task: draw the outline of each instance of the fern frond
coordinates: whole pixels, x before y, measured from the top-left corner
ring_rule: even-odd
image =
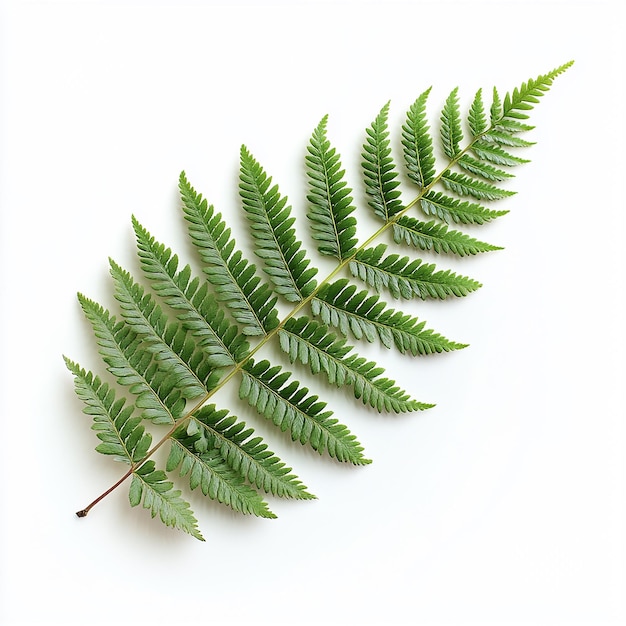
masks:
[[[351,334],[357,339],[365,338],[369,343],[378,339],[385,347],[390,348],[394,345],[402,353],[408,352],[415,356],[451,351],[466,347],[466,345],[451,341],[429,329],[425,329],[425,323],[401,312],[388,308],[378,295],[371,295],[366,291],[359,291],[344,278],[326,285],[312,302],[313,314],[320,317],[325,324],[330,324],[338,328],[344,336]]]
[[[92,373],[65,359],[100,441],[97,450],[126,462],[128,471],[109,489],[76,514],[80,517],[130,477],[130,505],[142,505],[165,523],[201,539],[193,513],[164,471],[157,470],[152,457],[167,443],[170,448],[166,469],[188,479],[190,488],[243,513],[275,518],[260,492],[285,498],[310,499],[314,497],[253,429],[226,410],[219,410],[209,401],[237,379],[240,399],[295,440],[335,459],[358,465],[370,463],[355,436],[333,416],[326,403],[280,366],[253,360],[276,341],[289,358],[379,412],[403,413],[432,407],[410,397],[377,364],[358,355],[348,341],[351,336],[417,356],[452,351],[466,347],[427,328],[418,318],[392,308],[374,291],[387,290],[393,298],[443,298],[464,296],[481,286],[477,281],[412,257],[388,252],[381,240],[392,232],[396,244],[463,257],[500,249],[449,227],[445,223],[481,225],[507,213],[488,204],[514,194],[504,187],[513,176],[509,168],[528,162],[517,153],[533,144],[521,135],[534,128],[524,119],[570,62],[501,96],[495,88],[489,107],[479,88],[463,120],[456,87],[447,97],[432,135],[426,109],[430,88],[422,93],[407,111],[401,138],[405,175],[419,189],[405,200],[400,193],[401,173],[393,162],[388,124],[390,103],[385,104],[365,133],[361,167],[367,203],[382,223],[359,245],[356,234],[356,210],[338,153],[327,138],[327,116],[314,129],[305,159],[308,184],[307,219],[319,252],[337,259],[325,278],[317,279],[316,270],[296,236],[291,205],[245,146],[240,151],[239,194],[267,281],[237,246],[225,221],[189,183],[183,171],[178,183],[188,232],[203,265],[202,278],[133,218],[140,263],[150,290],[135,281],[130,274],[111,261],[119,317],[79,293],[79,301],[95,333],[98,350],[109,372],[130,401]],[[167,431],[155,445],[148,430],[165,423]],[[419,208],[431,221],[420,221],[407,212]],[[293,307],[282,301],[283,317],[279,322],[277,302],[281,296]],[[435,134],[444,155],[435,157]],[[367,289],[357,287],[358,279],[365,281]],[[351,278],[338,278],[348,270]]]
[[[435,159],[433,149],[433,144],[427,121],[426,104],[431,87],[419,96],[407,112],[406,121],[402,128],[402,142],[408,177],[420,188],[428,186],[433,182],[435,175]]]
[[[501,120],[503,116],[502,111],[502,102],[496,87],[493,87],[493,94],[492,103],[490,109],[490,117],[492,126],[494,126]]]
[[[495,121],[494,124],[494,129],[497,131],[504,131],[510,134],[514,134],[523,132],[527,132],[532,130],[536,127],[531,125],[526,124],[514,119],[503,118]]]
[[[460,151],[460,143],[463,139],[458,94],[458,88],[455,88],[450,94],[447,99],[441,114],[441,122],[440,133],[442,146],[445,154],[451,159],[456,158]]]
[[[321,455],[325,450],[332,457],[340,461],[348,461],[357,465],[371,462],[362,456],[363,448],[347,428],[332,417],[332,412],[324,411],[326,403],[320,401],[317,395],[309,395],[307,387],[300,387],[298,382],[290,380],[290,373],[284,372],[277,366],[272,367],[268,361],[261,361],[255,365],[250,359],[243,370],[239,396],[244,399],[262,415],[271,421],[283,431],[289,430],[293,441],[298,441],[302,444],[308,444]]]
[[[473,158],[466,154],[463,154],[457,161],[457,165],[463,169],[475,175],[480,176],[486,180],[493,181],[502,181],[513,177],[513,175],[490,164],[478,159]]]
[[[503,129],[495,129],[495,128],[483,134],[483,139],[493,142],[497,144],[504,145],[511,147],[529,147],[536,144],[534,142],[528,141],[521,138],[514,133],[506,131]]]
[[[528,114],[522,112],[531,110],[538,101],[550,88],[555,78],[572,66],[573,60],[554,69],[547,74],[538,76],[536,79],[530,79],[519,87],[514,89],[512,93],[506,93],[502,109],[502,117],[506,118],[521,119],[528,119]]]
[[[327,139],[326,130],[328,117],[325,116],[314,131],[309,144],[306,162],[310,193],[306,196],[309,203],[307,215],[310,221],[313,239],[318,242],[318,249],[321,254],[334,256],[341,262],[352,254],[357,244],[356,233],[356,221],[352,214],[355,209],[350,195],[351,191],[344,179],[345,171],[341,169],[340,157]]]
[[[120,304],[125,322],[146,341],[148,350],[153,353],[161,366],[175,377],[176,382],[184,396],[189,399],[204,395],[214,386],[216,379],[213,368],[209,366],[203,352],[196,344],[183,327],[175,323],[168,323],[167,318],[151,296],[144,291],[143,287],[132,279],[131,275],[111,260],[111,271],[115,284],[115,296]]]
[[[183,327],[187,329],[199,340],[198,345],[203,348],[208,364],[212,367],[233,366],[248,354],[249,344],[236,325],[230,323],[204,281],[192,276],[189,264],[178,272],[178,257],[172,254],[171,250],[155,240],[141,224],[133,217],[133,227],[136,234],[139,256],[142,268],[156,293],[170,306],[178,312],[177,316]]]
[[[448,170],[441,176],[441,181],[446,188],[453,191],[460,196],[471,196],[479,200],[497,200],[514,195],[516,192],[501,189],[493,185],[462,174]]]
[[[488,161],[497,165],[501,165],[511,167],[526,163],[529,161],[513,155],[505,150],[495,143],[491,143],[484,141],[475,141],[471,148],[478,158]],[[499,199],[496,197],[490,198],[488,196],[487,199]],[[505,195],[512,195],[510,193]]]
[[[182,530],[202,541],[204,540],[197,527],[197,521],[191,510],[189,505],[181,496],[180,490],[174,489],[172,483],[168,481],[165,472],[156,469],[153,461],[147,461],[133,473],[129,493],[129,499],[131,506],[138,506],[143,500],[143,508],[150,510],[152,518],[158,516],[165,525]]]
[[[399,185],[398,176],[392,160],[387,121],[389,108],[389,102],[382,109],[371,126],[366,130],[367,138],[363,146],[362,156],[363,160],[362,164],[366,194],[370,197],[368,203],[377,216],[386,222],[403,209],[402,203],[399,199],[401,193],[396,189]]]
[[[186,403],[174,377],[161,369],[150,351],[142,349],[142,338],[123,322],[118,322],[107,310],[81,294],[77,296],[87,318],[91,322],[99,348],[99,352],[107,366],[108,371],[115,377],[120,385],[129,387],[129,392],[136,396],[135,405],[142,410],[142,418],[147,419],[156,424],[172,424],[182,415]]]
[[[106,455],[111,455],[117,460],[130,464],[142,460],[150,448],[152,437],[143,427],[141,417],[134,415],[135,409],[134,405],[127,405],[124,398],[117,399],[114,390],[92,373],[83,369],[76,363],[64,356],[65,364],[74,376],[75,389],[78,396],[86,405],[82,412],[92,416],[93,420],[92,429],[97,432],[97,436],[102,442],[95,448],[99,452]]]
[[[508,210],[496,210],[488,208],[478,204],[452,198],[439,192],[432,192],[430,191],[420,198],[420,205],[422,210],[426,215],[435,216],[447,223],[451,221],[463,224],[483,224],[508,213]]]
[[[471,133],[475,137],[483,133],[488,129],[488,125],[482,97],[482,89],[479,89],[476,93],[468,114],[468,123]]]
[[[449,270],[435,271],[435,265],[423,263],[421,259],[412,260],[405,256],[401,258],[397,253],[382,258],[388,246],[381,244],[374,248],[360,250],[350,264],[351,273],[379,292],[385,287],[394,298],[411,299],[416,296],[423,299],[430,298],[444,299],[450,296],[463,297],[476,290],[481,286],[479,282],[464,276],[457,275]]]
[[[277,299],[273,294],[271,288],[256,275],[256,266],[245,259],[239,250],[235,249],[236,244],[220,215],[191,187],[183,171],[180,176],[179,185],[190,236],[202,260],[206,264],[204,270],[210,283],[214,286],[218,300],[228,306],[234,319],[242,325],[242,333],[253,336],[264,335],[278,326],[278,318],[275,306]]]
[[[433,221],[423,222],[409,216],[403,216],[393,224],[394,241],[417,247],[423,250],[433,250],[438,253],[451,253],[462,257],[490,251],[500,250],[502,248],[475,239],[464,233],[454,230],[449,230],[446,224],[438,224]]]
[[[222,457],[218,449],[210,448],[202,452],[196,452],[194,448],[196,436],[187,434],[187,429],[185,424],[172,435],[171,445],[166,467],[167,471],[171,472],[179,468],[180,477],[189,476],[189,483],[192,490],[199,487],[203,494],[211,499],[228,506],[239,513],[250,514],[267,518],[276,518],[275,514],[271,512],[268,506],[259,493],[246,484],[238,473],[232,470]]]
[[[217,410],[215,405],[207,405],[195,414],[187,428],[188,433],[194,423],[199,435],[194,444],[195,450],[201,453],[210,448],[216,448],[231,469],[258,488],[263,489],[266,493],[286,498],[305,499],[315,498],[291,471],[268,447],[259,436],[254,436],[254,431],[224,410]]]
[[[272,180],[244,146],[241,150],[240,184],[239,188],[243,206],[252,224],[252,233],[257,245],[255,252],[264,262],[264,270],[274,284],[276,292],[291,302],[299,302],[312,293],[316,286],[314,278],[317,268],[309,268],[310,261],[306,256],[301,242],[296,239],[295,231],[292,227],[295,220],[290,216],[291,207],[287,206],[287,199],[281,197],[277,186],[271,186]]]
[[[325,373],[330,383],[338,386],[351,385],[356,398],[379,411],[401,413],[426,409],[435,406],[413,400],[391,380],[381,377],[385,370],[374,363],[354,354],[349,354],[354,349],[315,321],[304,316],[298,319],[290,318],[279,332],[280,346],[289,356],[291,363],[298,361],[308,366],[313,374]]]

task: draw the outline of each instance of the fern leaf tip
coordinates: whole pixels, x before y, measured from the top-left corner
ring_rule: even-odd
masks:
[[[326,128],[328,123],[329,115],[330,114],[325,114],[321,119],[316,128],[316,131],[319,132],[325,133]]]

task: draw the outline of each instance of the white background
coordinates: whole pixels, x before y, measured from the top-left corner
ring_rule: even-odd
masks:
[[[624,198],[624,29],[615,2],[307,2],[6,2],[0,3],[2,338],[1,553],[0,622],[7,625],[36,624],[622,624],[626,620],[624,538]],[[120,466],[93,451],[96,442],[61,358],[64,353],[91,368],[101,368],[90,332],[74,296],[77,290],[113,308],[107,256],[136,271],[130,214],[189,261],[193,258],[178,209],[177,180],[180,170],[226,215],[244,249],[251,246],[236,196],[239,145],[244,142],[291,198],[302,239],[313,250],[306,228],[302,156],[312,128],[328,112],[330,137],[341,153],[360,206],[359,155],[364,129],[390,98],[396,155],[403,112],[431,84],[430,115],[434,124],[447,93],[458,84],[465,108],[478,87],[506,90],[571,59],[577,60],[533,113],[535,145],[511,186],[520,193],[503,204],[511,214],[475,234],[507,249],[477,258],[440,263],[481,280],[485,287],[463,300],[404,305],[449,338],[472,344],[466,351],[417,361],[371,346],[359,346],[415,397],[438,406],[420,415],[380,416],[298,372],[312,389],[326,393],[339,418],[356,433],[375,463],[360,469],[344,467],[270,435],[271,445],[320,499],[301,503],[269,500],[279,519],[272,521],[240,517],[191,494],[206,544],[166,528],[139,508],[131,509],[121,488],[80,521],[73,514],[120,477]],[[248,422],[257,423],[249,410],[221,395]],[[361,235],[371,230],[375,222],[360,208]]]

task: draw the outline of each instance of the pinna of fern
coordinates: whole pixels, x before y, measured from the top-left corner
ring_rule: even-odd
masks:
[[[416,191],[408,202],[399,193],[401,171],[393,159],[388,123],[389,103],[385,104],[365,134],[362,150],[362,177],[369,208],[380,221],[380,228],[362,243],[356,233],[358,211],[339,156],[327,137],[327,116],[312,133],[305,160],[308,181],[307,218],[318,253],[335,258],[336,268],[321,279],[312,254],[296,236],[291,205],[246,147],[241,148],[239,194],[265,278],[237,246],[224,219],[181,174],[179,184],[184,217],[204,273],[198,276],[133,217],[139,260],[143,274],[143,284],[112,260],[110,264],[119,315],[79,293],[79,302],[93,330],[110,382],[65,358],[100,443],[96,450],[128,465],[118,482],[77,514],[81,516],[129,478],[131,506],[141,505],[167,524],[202,539],[196,520],[175,479],[239,513],[275,518],[264,496],[304,499],[315,497],[256,431],[228,410],[209,402],[216,391],[231,383],[239,386],[240,412],[257,412],[259,427],[272,424],[292,439],[338,461],[361,465],[370,462],[355,435],[335,418],[328,405],[281,365],[257,359],[257,352],[268,343],[283,351],[302,376],[319,375],[330,385],[344,388],[364,405],[379,412],[398,413],[424,410],[434,405],[417,400],[386,376],[383,368],[359,355],[352,340],[372,342],[416,357],[465,348],[427,327],[425,322],[389,305],[387,300],[463,297],[480,288],[479,282],[415,257],[415,251],[465,257],[500,249],[457,229],[456,225],[482,225],[506,213],[490,205],[513,194],[507,185],[514,167],[526,162],[518,153],[532,144],[521,136],[534,128],[524,121],[555,78],[571,66],[569,62],[501,96],[495,88],[488,109],[480,89],[463,118],[457,89],[452,90],[441,111],[438,139],[430,128],[427,115],[428,88],[410,106],[401,130],[404,174]],[[169,449],[164,469],[157,468],[153,453],[165,445]],[[292,310],[281,318],[277,305],[279,298]],[[399,253],[382,240],[390,235]],[[435,156],[437,141],[446,158]]]

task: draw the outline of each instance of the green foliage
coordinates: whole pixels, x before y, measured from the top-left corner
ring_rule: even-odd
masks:
[[[321,254],[334,256],[340,261],[347,259],[354,251],[357,243],[356,234],[356,220],[352,214],[355,210],[350,195],[351,191],[344,179],[345,171],[341,169],[341,165],[339,156],[326,137],[327,116],[325,116],[315,130],[311,138],[306,159],[310,190],[307,198],[310,204],[308,214],[311,224],[313,239],[319,242],[318,249]]]
[[[427,120],[426,102],[432,88],[429,88],[418,97],[407,113],[406,121],[402,128],[402,144],[404,148],[404,153],[407,175],[411,181],[421,188],[431,185],[435,177],[435,158],[433,148],[433,142]]]
[[[408,257],[395,254],[382,258],[387,248],[383,243],[375,248],[364,249],[359,251],[349,266],[353,276],[358,277],[378,292],[385,287],[393,298],[399,298],[410,299],[416,296],[423,299],[434,298],[444,299],[452,295],[460,297],[468,294],[480,287],[480,283],[472,279],[462,276],[458,276],[449,270],[435,271],[435,265],[425,263],[420,259],[412,260]]]
[[[383,108],[371,126],[366,130],[367,138],[363,148],[362,156],[364,160],[362,164],[365,188],[369,199],[368,203],[376,215],[387,222],[403,209],[400,197],[398,174],[395,170],[391,151],[387,121],[389,108],[389,102]]]
[[[114,262],[110,263],[119,316],[79,293],[78,300],[91,325],[110,383],[65,358],[99,441],[96,450],[126,464],[128,470],[114,486],[77,514],[82,517],[109,492],[130,478],[129,504],[143,507],[169,525],[202,540],[193,512],[173,480],[239,513],[275,518],[264,496],[310,500],[315,497],[256,431],[228,411],[209,402],[215,393],[233,381],[238,385],[240,407],[270,437],[288,438],[336,461],[360,465],[371,463],[354,433],[334,417],[328,401],[311,392],[280,364],[275,353],[279,348],[303,376],[319,375],[327,384],[348,390],[360,404],[380,412],[396,414],[428,409],[434,405],[411,398],[373,361],[360,357],[348,339],[375,342],[406,355],[423,356],[454,351],[466,347],[426,327],[426,322],[390,306],[384,298],[409,299],[464,297],[480,287],[478,281],[414,256],[415,251],[469,257],[500,249],[448,224],[479,226],[506,214],[508,209],[491,207],[515,193],[507,186],[515,167],[527,162],[519,153],[533,144],[521,136],[534,128],[524,121],[556,77],[570,67],[570,62],[501,96],[494,87],[491,104],[485,102],[482,88],[477,91],[463,118],[459,89],[453,89],[441,108],[437,141],[431,132],[426,104],[432,89],[425,90],[409,108],[400,135],[404,172],[396,168],[388,124],[390,105],[386,103],[366,131],[361,155],[364,193],[370,208],[383,224],[362,243],[357,239],[357,208],[338,154],[327,138],[328,117],[324,117],[312,134],[305,160],[309,189],[306,215],[318,253],[336,258],[336,267],[321,280],[313,258],[296,235],[291,205],[245,146],[240,151],[239,196],[250,226],[253,247],[269,283],[237,245],[225,221],[181,173],[179,183],[183,214],[203,272],[198,275],[132,217],[143,283]],[[164,470],[157,469],[152,455],[165,444],[170,450]],[[400,188],[402,173],[414,190],[408,199]],[[266,359],[256,360],[258,351],[275,346]]]

